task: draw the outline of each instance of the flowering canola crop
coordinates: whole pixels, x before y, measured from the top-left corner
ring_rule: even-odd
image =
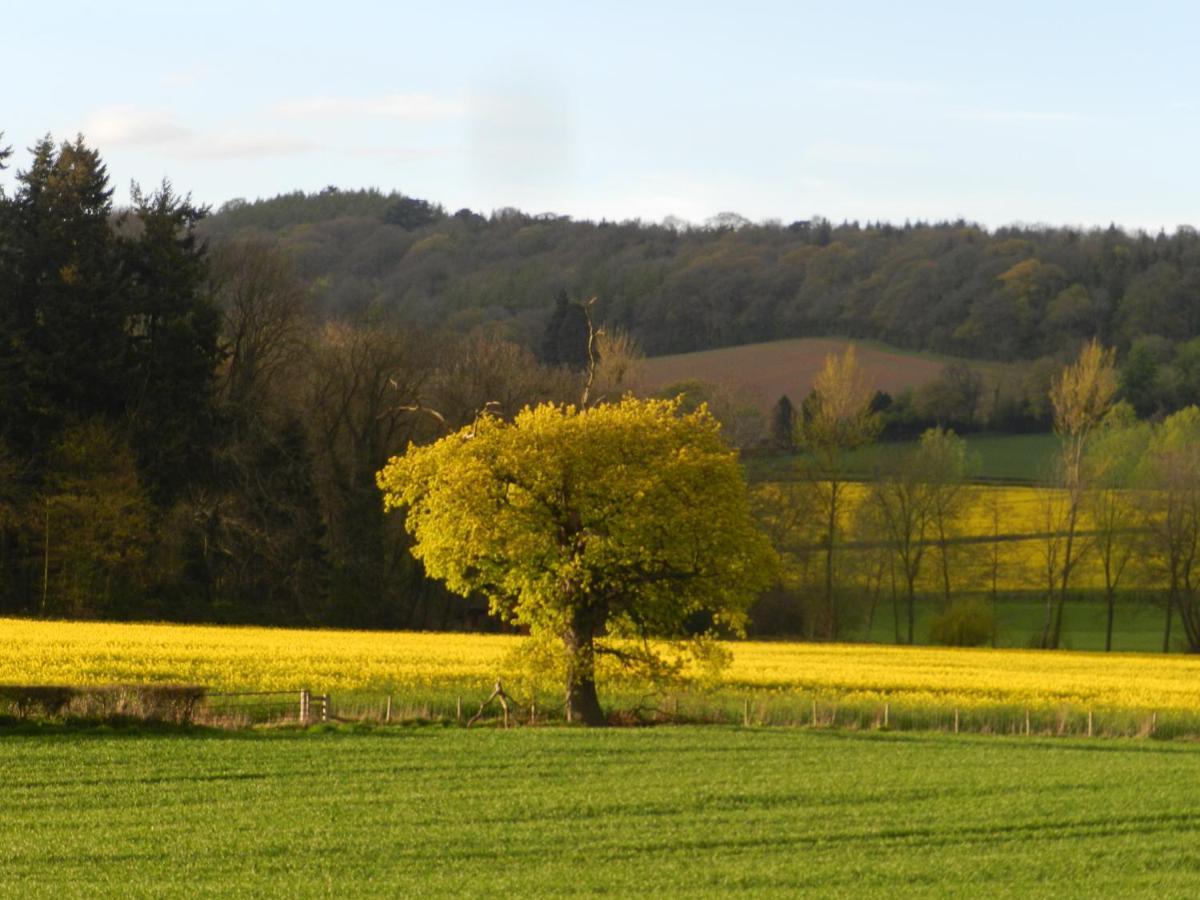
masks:
[[[486,690],[491,681],[506,674],[506,658],[521,638],[508,636],[37,621],[0,619],[0,684],[196,683],[217,691],[283,690],[432,692],[440,688]],[[763,642],[728,643],[733,659],[719,687],[737,690],[807,693],[831,699],[880,699],[934,706],[1016,704],[1043,707],[1067,705],[1120,709],[1200,712],[1200,659],[1190,656]]]

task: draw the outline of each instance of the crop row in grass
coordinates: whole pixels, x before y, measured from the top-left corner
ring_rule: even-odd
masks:
[[[81,892],[130,896],[534,896],[608,893],[620,896],[795,896],[799,894],[917,896],[1192,896],[1200,873],[1194,786],[1200,778],[1200,749],[1181,744],[899,735],[869,732],[726,728],[625,729],[600,733],[568,729],[493,731],[410,729],[360,731],[327,731],[215,734],[181,737],[93,732],[14,737],[0,742],[0,839],[5,891],[21,897],[60,897]]]

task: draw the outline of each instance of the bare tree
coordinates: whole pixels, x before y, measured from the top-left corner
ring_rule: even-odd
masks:
[[[598,401],[614,401],[638,387],[644,355],[635,340],[624,330],[605,327],[596,331],[596,372],[592,391]]]
[[[926,431],[921,437],[919,457],[928,496],[928,520],[930,536],[936,546],[944,600],[949,602],[952,589],[951,579],[952,557],[958,545],[955,541],[972,498],[967,482],[969,464],[965,442],[951,431],[935,428]]]
[[[847,476],[847,453],[854,449],[874,442],[880,431],[881,419],[871,408],[873,392],[857,362],[854,346],[850,346],[842,355],[827,355],[823,368],[814,381],[813,389],[804,404],[797,425],[797,444],[808,452],[803,464],[808,478],[817,484],[824,525],[822,540],[825,552],[824,583],[824,636],[833,638],[839,633],[839,612],[835,599],[836,563],[841,532],[841,519],[845,512]]]
[[[1146,450],[1150,432],[1149,427],[1136,421],[1132,407],[1119,403],[1110,412],[1084,457],[1089,487],[1085,496],[1085,507],[1094,531],[1092,546],[1100,562],[1105,584],[1106,612],[1105,650],[1111,652],[1117,591],[1129,565],[1142,541],[1138,527],[1141,516],[1135,492],[1137,467]]]
[[[426,393],[429,405],[443,416],[449,429],[459,428],[472,422],[485,407],[501,417],[512,417],[525,406],[545,401],[570,402],[578,397],[580,374],[564,367],[541,366],[528,350],[499,336],[478,333],[444,342],[439,349],[440,363],[432,374]]]
[[[1060,441],[1058,474],[1065,501],[1060,519],[1063,540],[1059,568],[1057,600],[1049,605],[1042,637],[1043,648],[1056,648],[1060,643],[1063,612],[1073,570],[1079,557],[1076,541],[1085,488],[1084,454],[1089,441],[1111,406],[1118,387],[1115,366],[1115,350],[1104,348],[1094,339],[1083,347],[1076,362],[1068,366],[1052,380],[1049,395],[1055,431]]]
[[[307,293],[282,251],[266,241],[249,239],[222,244],[211,254],[210,289],[214,300],[222,313],[222,337],[226,356],[221,382],[225,399],[235,406],[260,404],[276,376],[302,351],[307,327]]]
[[[916,585],[927,548],[926,538],[930,523],[930,493],[919,450],[912,449],[899,453],[871,485],[871,502],[904,583],[907,612],[907,643],[914,643]]]
[[[435,418],[420,413],[433,365],[434,345],[422,334],[385,325],[354,326],[346,323],[329,323],[314,336],[304,388],[304,398],[316,461],[317,487],[326,520],[329,552],[335,575],[334,594],[342,623],[357,624],[357,610],[382,602],[404,586],[398,567],[413,567],[401,530],[385,519],[375,476],[391,456],[402,452],[410,441],[442,431]]]
[[[1189,648],[1194,652],[1200,649],[1200,409],[1192,406],[1175,413],[1155,428],[1146,459],[1147,476],[1150,488],[1144,496],[1153,561],[1167,581],[1168,596],[1163,641],[1163,653],[1170,650],[1173,614],[1179,613]]]

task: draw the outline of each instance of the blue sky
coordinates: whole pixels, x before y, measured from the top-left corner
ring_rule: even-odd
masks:
[[[48,130],[58,139],[80,132],[102,151],[122,200],[131,178],[150,185],[165,176],[206,204],[325,186],[380,187],[486,212],[502,206],[588,217],[702,220],[724,210],[754,218],[971,219],[993,226],[1014,222],[1164,228],[1200,223],[1200,55],[1195,48],[1200,12],[1186,3],[543,3],[204,2],[65,2],[6,7],[0,60],[0,128],[20,152]]]

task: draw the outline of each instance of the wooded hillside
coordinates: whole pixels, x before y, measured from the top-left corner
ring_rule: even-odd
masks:
[[[465,209],[454,212],[402,195],[331,189],[312,195],[297,193],[251,203],[234,200],[204,222],[200,232],[216,242],[235,234],[266,233],[288,250],[303,278],[315,286],[317,308],[328,315],[384,314],[409,322],[469,327],[499,322],[519,341],[536,348],[558,292],[599,297],[598,318],[627,330],[650,356],[786,338],[828,335],[877,339],[900,347],[984,359],[1008,360],[1071,355],[1083,338],[1094,336],[1136,360],[1140,407],[1200,400],[1200,351],[1175,352],[1177,346],[1200,335],[1200,237],[1188,226],[1168,235],[1041,227],[986,229],[966,222],[886,224],[810,220],[756,225],[729,213],[696,228],[677,223],[595,222],[502,209],[485,216]]]

